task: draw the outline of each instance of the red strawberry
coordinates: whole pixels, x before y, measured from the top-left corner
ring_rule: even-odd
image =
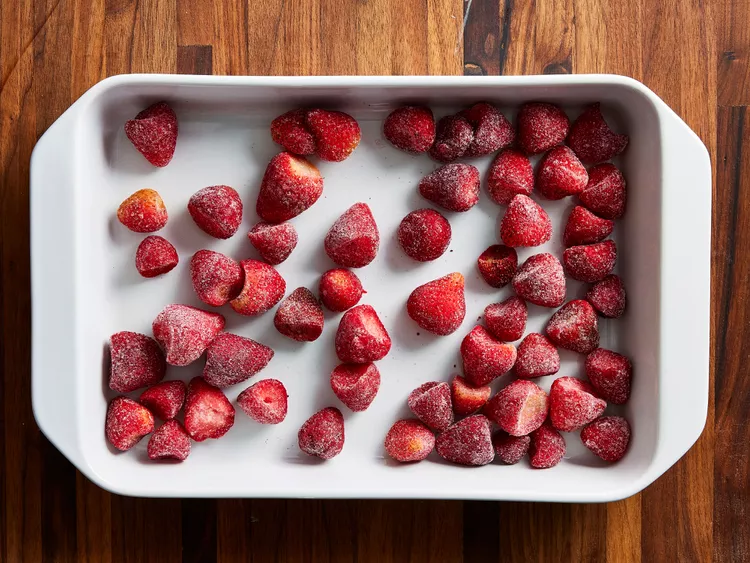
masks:
[[[152,278],[169,272],[177,265],[179,260],[177,252],[173,245],[168,241],[162,237],[153,235],[145,238],[139,245],[136,252],[135,260],[136,268],[143,277]]]
[[[318,169],[306,159],[283,152],[273,157],[266,168],[259,192],[256,207],[257,214],[265,221],[273,223],[280,223],[295,217],[313,205],[321,196],[323,189],[323,179]]]
[[[156,416],[163,420],[169,420],[175,418],[182,407],[186,396],[186,387],[183,381],[167,381],[159,383],[145,390],[139,397],[139,402],[147,408]]]
[[[305,118],[307,111],[303,109],[295,109],[287,112],[279,116],[272,121],[270,129],[273,141],[283,146],[286,151],[299,155],[310,155],[315,153],[315,142],[313,137],[307,127]]]
[[[576,245],[583,245],[599,242],[605,239],[612,233],[614,226],[614,222],[610,220],[600,218],[595,215],[582,206],[575,206],[568,217],[563,236],[563,241],[566,247]]]
[[[327,161],[338,162],[345,160],[359,144],[361,136],[360,128],[356,120],[348,114],[337,111],[330,111],[319,109],[308,110],[306,117],[306,125],[315,140],[316,154],[322,159]]]
[[[626,208],[626,183],[622,173],[612,164],[606,163],[590,168],[588,182],[585,189],[579,195],[580,202],[589,210],[606,219],[617,219],[623,216]]]
[[[345,312],[339,324],[335,339],[335,347],[338,358],[345,363],[356,363],[361,364],[379,360],[386,356],[391,347],[391,340],[386,330],[374,309],[369,305],[359,305]]]
[[[530,333],[523,340],[518,347],[517,352],[517,358],[514,367],[514,373],[519,378],[526,379],[555,374],[559,371],[560,365],[560,358],[557,349],[547,337],[541,334],[535,333]]]
[[[488,194],[495,203],[506,205],[518,194],[530,196],[533,190],[534,181],[533,170],[530,160],[521,152],[513,149],[505,149],[496,156],[489,169],[487,178]]]
[[[405,106],[392,111],[385,120],[383,129],[385,138],[398,148],[409,153],[416,154],[427,152],[435,142],[435,123],[432,111],[428,108],[423,106]]]
[[[451,386],[453,409],[456,415],[461,416],[467,415],[475,412],[482,408],[489,399],[491,392],[491,388],[487,385],[479,386],[475,386],[469,383],[463,377],[456,375],[451,382]]]
[[[530,463],[533,468],[540,469],[544,469],[553,467],[559,463],[565,455],[566,449],[565,441],[562,435],[548,423],[542,426],[531,434],[531,441],[529,451]]]
[[[434,260],[441,256],[447,249],[451,239],[451,228],[447,219],[437,211],[430,209],[419,209],[408,214],[400,223],[397,234],[398,241],[406,254],[413,259],[422,262]]]
[[[606,161],[623,152],[627,145],[629,140],[628,136],[614,133],[609,127],[601,113],[599,102],[587,107],[579,117],[572,124],[567,140],[568,144],[582,161],[588,164],[594,164]]]
[[[211,313],[186,305],[172,304],[166,306],[157,316],[152,324],[152,330],[155,338],[166,351],[166,360],[168,364],[178,366],[188,365],[199,358],[219,332],[224,328],[225,320],[223,316],[217,313]]]
[[[200,377],[195,377],[189,382],[185,408],[185,428],[191,439],[197,442],[202,442],[209,438],[218,439],[228,432],[234,423],[235,415],[235,409],[221,390],[207,383]]]
[[[239,195],[235,189],[225,185],[218,185],[204,188],[192,195],[188,204],[188,211],[198,227],[211,236],[220,239],[227,239],[234,235],[239,228],[242,218],[242,203]]]
[[[250,418],[262,424],[278,424],[286,418],[288,408],[287,401],[288,395],[283,383],[275,379],[266,379],[257,382],[241,392],[237,398],[238,405]]]
[[[475,103],[471,108],[461,111],[460,115],[466,118],[474,129],[474,138],[463,156],[472,157],[478,157],[486,155],[513,144],[515,140],[515,130],[511,124],[497,108],[485,102]]]
[[[514,346],[497,340],[482,326],[475,326],[472,330],[463,340],[460,348],[465,375],[468,381],[475,385],[485,385],[509,371],[515,362],[516,356],[516,350]]]
[[[431,453],[435,445],[435,438],[432,432],[421,422],[412,419],[398,420],[389,430],[384,443],[385,449],[389,456],[400,462],[414,462],[423,460]]]
[[[550,407],[550,421],[555,428],[562,431],[572,431],[577,430],[600,416],[607,406],[606,402],[596,396],[593,387],[584,381],[571,377],[566,376],[557,378],[552,384],[549,397]]]
[[[247,235],[251,243],[258,251],[263,259],[271,265],[277,265],[285,261],[289,256],[296,246],[298,241],[298,235],[296,230],[292,224],[288,223],[274,224],[263,222],[258,222]]]
[[[501,430],[498,430],[492,434],[492,441],[496,456],[505,464],[510,465],[518,463],[528,452],[531,440],[530,436],[512,436]]]
[[[455,332],[464,320],[466,309],[464,293],[464,277],[459,273],[455,272],[443,277],[432,281],[416,288],[410,295],[407,302],[407,311],[410,317],[422,328],[438,335],[447,335]]]
[[[438,121],[436,129],[436,139],[429,151],[430,156],[434,159],[440,162],[445,163],[451,162],[464,155],[472,142],[474,137],[473,128],[466,118],[459,115],[444,116]]]
[[[530,256],[519,268],[513,278],[513,290],[523,299],[534,304],[545,307],[558,307],[564,302],[566,290],[565,278],[562,266],[556,257],[548,253],[543,253]]]
[[[597,456],[606,461],[611,462],[619,461],[626,453],[630,441],[631,431],[630,426],[625,418],[614,416],[605,416],[597,419],[584,428],[581,432],[581,439],[584,445]]]
[[[624,356],[605,349],[599,348],[590,353],[586,358],[585,367],[586,376],[601,397],[610,403],[621,405],[628,401],[631,389],[632,369],[632,363]]]
[[[428,382],[413,390],[408,396],[407,403],[410,410],[431,429],[441,433],[453,423],[453,414],[450,388],[446,382]]]
[[[596,313],[588,302],[583,300],[574,300],[567,303],[552,315],[546,327],[547,336],[558,346],[570,350],[584,354],[588,354],[598,347],[599,341],[598,323]]]
[[[494,450],[492,445],[489,419],[482,415],[473,415],[452,425],[436,438],[436,450],[441,457],[453,463],[470,466],[481,466],[490,463],[494,458]]]
[[[238,296],[230,301],[230,305],[234,311],[242,315],[253,316],[261,314],[269,310],[283,298],[286,288],[286,283],[279,273],[270,265],[256,260],[249,259],[241,261],[240,265],[244,272],[244,285]]]
[[[553,104],[540,102],[523,103],[517,116],[519,146],[527,154],[539,154],[563,143],[568,133],[570,123],[566,114],[559,106]]]
[[[200,250],[193,255],[190,265],[190,272],[193,287],[199,299],[210,306],[221,306],[238,296],[242,289],[244,281],[244,272],[241,266],[234,260],[218,252],[207,250]]]
[[[207,350],[207,359],[202,375],[203,379],[208,383],[216,387],[222,388],[242,382],[257,374],[270,362],[274,355],[274,351],[269,347],[248,338],[226,332],[222,332],[212,341]]]
[[[343,269],[333,269],[325,272],[321,278],[319,285],[319,292],[320,298],[324,305],[330,310],[336,312],[342,312],[352,307],[358,303],[364,291],[361,283],[359,279],[354,273],[349,270]]]
[[[514,436],[523,436],[528,434],[540,427],[547,417],[549,407],[547,394],[536,384],[527,380],[516,380],[501,390],[489,400],[484,409],[485,414],[493,421],[499,425],[501,429]]]
[[[171,459],[173,460],[184,461],[190,453],[191,449],[190,437],[180,423],[175,420],[168,420],[153,434],[149,440],[147,448],[148,457],[153,460]]]
[[[168,214],[163,201],[159,193],[151,189],[141,189],[134,193],[121,203],[117,211],[117,219],[131,231],[139,233],[148,233],[157,231],[164,227],[168,220]]]
[[[274,319],[274,325],[281,334],[297,341],[308,342],[316,340],[322,333],[324,322],[324,317],[321,305],[312,293],[306,288],[300,287],[290,294],[281,304],[277,310]]]
[[[566,274],[573,279],[589,283],[600,281],[610,274],[615,265],[617,254],[615,241],[610,240],[589,245],[573,246],[565,250],[563,254],[563,263]]]
[[[615,318],[622,316],[626,306],[626,293],[621,278],[618,276],[611,274],[593,285],[586,294],[586,298],[599,313],[606,317]]]
[[[570,195],[580,194],[586,188],[588,180],[588,173],[573,151],[566,146],[561,145],[554,148],[544,155],[539,165],[536,178],[536,186],[540,194],[548,200],[558,200]]]
[[[304,453],[326,460],[333,458],[342,451],[345,439],[343,416],[337,408],[327,407],[314,414],[303,424],[298,433],[298,441],[299,447]]]
[[[166,102],[158,102],[139,112],[133,120],[128,120],[125,124],[125,134],[138,151],[154,166],[163,167],[169,164],[174,154],[178,132],[178,125],[175,113]]]
[[[108,404],[105,427],[106,438],[118,450],[125,451],[130,449],[134,446],[146,435],[153,431],[154,421],[152,414],[143,406],[125,396],[118,396]]]
[[[490,333],[496,338],[502,341],[511,342],[521,338],[525,330],[528,313],[526,304],[520,297],[512,296],[503,302],[492,304],[485,308],[484,314],[485,318],[485,322]]]
[[[500,228],[500,237],[504,244],[510,247],[529,247],[538,246],[550,240],[552,232],[552,225],[549,217],[542,207],[526,195],[515,195],[505,211]]]
[[[110,350],[111,364],[109,386],[112,390],[122,393],[127,393],[143,387],[157,383],[164,378],[166,371],[166,365],[164,355],[155,340],[147,336],[135,332],[123,331],[113,334],[110,338]]]
[[[352,411],[359,412],[366,410],[375,398],[380,386],[380,374],[378,368],[372,363],[366,364],[341,364],[334,369],[330,377],[331,388],[336,396]]]
[[[502,245],[492,245],[485,250],[480,256],[477,261],[479,271],[482,277],[491,287],[502,288],[510,282],[516,272],[518,263],[517,253],[515,249]]]
[[[476,167],[466,164],[446,164],[424,177],[419,184],[419,192],[426,199],[450,211],[463,212],[467,211],[479,201],[480,181],[479,171]]]
[[[339,217],[328,232],[324,242],[325,250],[329,257],[339,266],[353,268],[364,267],[373,261],[378,251],[380,239],[376,222],[368,205],[364,203],[357,203],[352,206]]]

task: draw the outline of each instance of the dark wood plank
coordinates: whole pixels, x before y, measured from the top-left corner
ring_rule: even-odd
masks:
[[[78,563],[112,563],[111,495],[91,482],[78,472],[76,483],[76,499],[77,559]]]
[[[508,26],[510,22],[510,7],[513,3],[509,0],[475,0],[466,4],[464,17],[466,22],[464,30],[464,74],[471,75],[497,75],[502,73],[502,53],[508,40]],[[500,15],[501,3],[504,9],[504,15]]]
[[[191,45],[189,46],[178,46],[177,51],[177,63],[176,70],[178,74],[189,74],[208,75],[212,74],[212,47],[209,45]]]
[[[747,24],[750,19],[750,3],[746,0],[720,2],[717,8],[717,34],[719,62],[718,70],[719,78],[718,101],[719,105],[733,106],[750,104],[750,28]]]
[[[181,500],[140,499],[113,495],[111,501],[111,527],[112,559],[113,563],[182,563]]]
[[[183,499],[182,504],[182,563],[209,563],[216,560],[217,554],[217,511],[215,499]]]

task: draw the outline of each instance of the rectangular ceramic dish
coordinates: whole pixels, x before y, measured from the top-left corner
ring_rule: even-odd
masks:
[[[109,78],[85,93],[43,136],[33,152],[31,171],[33,332],[33,409],[41,430],[87,477],[108,490],[136,496],[438,498],[589,502],[614,500],[634,494],[651,483],[691,447],[705,424],[708,396],[711,171],[708,152],[697,136],[652,92],[633,79],[606,75],[503,77],[339,77],[281,78],[134,75]],[[602,346],[628,355],[636,366],[630,403],[619,410],[632,424],[633,440],[625,459],[609,467],[584,449],[575,433],[567,434],[567,459],[550,470],[532,470],[525,461],[513,466],[458,467],[435,459],[402,467],[385,458],[382,441],[392,422],[409,414],[404,401],[411,390],[427,380],[447,380],[460,369],[459,344],[489,304],[508,297],[512,289],[494,290],[481,281],[474,261],[497,237],[497,222],[502,210],[485,196],[484,175],[491,157],[473,161],[483,174],[481,203],[467,213],[446,213],[454,229],[450,250],[433,263],[417,264],[404,256],[393,236],[403,215],[430,204],[417,194],[416,182],[437,165],[426,156],[416,157],[397,151],[382,138],[382,121],[391,109],[408,101],[429,104],[438,118],[482,99],[496,104],[513,120],[518,103],[538,99],[563,104],[573,119],[584,103],[601,101],[617,130],[630,134],[630,147],[618,161],[628,182],[628,211],[613,233],[619,249],[617,272],[623,277],[630,301],[622,319],[601,321]],[[126,329],[150,334],[151,321],[167,303],[199,305],[187,273],[191,254],[202,248],[216,249],[239,259],[257,256],[244,235],[257,220],[254,203],[265,165],[280,149],[270,140],[269,122],[280,113],[299,106],[321,106],[349,111],[362,125],[362,143],[344,163],[318,163],[326,183],[321,200],[293,221],[301,237],[297,249],[278,269],[287,281],[287,293],[304,284],[315,291],[320,274],[333,265],[322,250],[323,237],[334,220],[355,201],[370,204],[382,235],[380,252],[373,264],[357,271],[367,292],[362,302],[375,306],[394,341],[391,353],[379,363],[383,386],[367,412],[351,414],[331,393],[328,377],[336,362],[333,339],[340,315],[326,314],[325,332],[316,343],[300,344],[275,332],[272,311],[258,318],[243,318],[224,306],[228,330],[249,336],[275,348],[276,357],[255,379],[274,377],[283,381],[289,392],[289,416],[280,426],[259,426],[238,411],[235,425],[223,439],[195,444],[189,458],[182,464],[149,462],[144,439],[129,453],[117,454],[105,442],[103,428],[108,399],[106,342],[111,333]],[[132,260],[141,236],[126,230],[114,217],[118,204],[130,194],[145,186],[159,190],[171,217],[162,233],[179,249],[180,265],[169,274],[149,281],[138,276]],[[467,318],[455,334],[440,338],[421,331],[405,314],[405,299],[416,286],[453,271],[463,272],[467,285]],[[168,101],[177,112],[180,130],[175,157],[165,169],[154,168],[133,149],[123,132],[124,121],[159,99]],[[212,240],[193,224],[185,208],[190,195],[206,185],[228,184],[240,191],[246,210],[239,234],[227,241]],[[297,429],[315,411],[330,404],[341,407],[346,419],[346,444],[340,456],[322,464],[298,451]],[[544,204],[556,227],[552,242],[539,249],[520,249],[519,261],[543,249],[561,255],[562,223],[573,203],[568,200]],[[582,356],[563,352],[560,375],[582,375]],[[527,331],[541,331],[552,310],[531,306]],[[185,368],[168,368],[167,379],[187,379],[201,373],[202,359]],[[570,283],[567,298],[582,297],[585,287]],[[249,382],[226,390],[231,401]],[[511,378],[507,375],[493,385],[496,390]],[[539,381],[548,390],[554,376]]]

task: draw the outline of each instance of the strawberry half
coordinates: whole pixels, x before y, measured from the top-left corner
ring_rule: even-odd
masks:
[[[273,223],[280,223],[295,217],[313,205],[321,196],[323,189],[323,179],[319,171],[315,166],[305,159],[286,152],[282,152],[272,158],[267,167],[262,180],[256,205],[257,214],[265,221]]]
[[[233,425],[235,417],[235,409],[221,390],[207,383],[200,377],[195,377],[189,382],[185,408],[185,428],[193,441],[202,442],[209,438],[218,439],[228,432]]]
[[[241,392],[237,398],[238,405],[250,418],[262,424],[278,424],[286,418],[288,408],[287,401],[288,395],[283,383],[275,379],[266,379],[257,382]]]
[[[369,305],[359,305],[345,312],[339,324],[335,339],[335,345],[337,356],[342,362],[362,364],[379,360],[387,355],[391,347],[391,340],[389,335],[379,318],[375,310]]]

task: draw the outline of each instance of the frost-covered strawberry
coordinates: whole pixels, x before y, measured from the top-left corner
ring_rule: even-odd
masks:
[[[188,203],[188,211],[198,227],[211,236],[220,239],[227,239],[234,235],[238,229],[242,219],[243,207],[240,197],[236,190],[226,185],[217,185],[204,188],[193,194]]]
[[[288,395],[283,383],[275,379],[264,379],[252,385],[240,393],[237,399],[238,405],[250,418],[262,424],[278,424],[286,418],[288,406],[287,401]]]
[[[223,316],[217,313],[210,313],[187,305],[173,304],[165,307],[158,315],[152,324],[152,330],[155,338],[166,352],[166,360],[168,364],[178,366],[188,365],[199,358],[220,331],[224,328],[225,320]]]
[[[446,382],[427,382],[412,391],[409,395],[407,401],[408,406],[413,413],[432,430],[440,432],[444,430],[453,423],[453,413],[450,388]]]
[[[611,274],[593,285],[586,294],[586,298],[599,313],[606,317],[615,318],[622,316],[626,307],[626,292],[622,281],[619,276]]]
[[[596,396],[595,391],[591,385],[584,381],[576,378],[564,376],[557,379],[552,384],[549,396],[550,410],[549,414],[551,423],[558,430],[571,432],[578,429],[592,421],[601,415],[607,406],[605,401]]]
[[[277,310],[274,319],[274,325],[280,333],[294,340],[305,342],[315,341],[322,333],[324,322],[324,317],[321,305],[312,293],[306,288],[300,287],[290,294],[281,304]]]
[[[152,386],[145,390],[139,397],[139,402],[151,411],[154,415],[163,420],[169,420],[175,418],[183,406],[186,395],[186,387],[183,381],[178,380],[176,381],[165,381]]]
[[[322,302],[329,310],[336,312],[342,312],[352,307],[357,304],[365,292],[359,279],[352,271],[345,269],[334,269],[326,271],[321,278],[319,285],[319,295]]]
[[[126,122],[125,131],[127,137],[138,151],[153,165],[159,167],[164,167],[172,160],[176,146],[178,131],[178,123],[175,113],[167,103],[162,101],[154,104],[138,113],[135,118]]]
[[[270,362],[274,355],[274,351],[269,347],[248,338],[222,331],[208,346],[206,363],[202,375],[204,380],[211,385],[221,388],[236,384],[244,381],[260,372]]]
[[[479,170],[472,165],[456,163],[444,165],[426,176],[420,181],[418,189],[421,195],[428,200],[450,211],[461,212],[467,211],[479,202],[480,182]]]
[[[566,449],[565,441],[562,435],[547,422],[531,434],[531,441],[529,451],[530,464],[533,468],[540,469],[544,469],[553,467],[559,463],[565,455]]]
[[[380,372],[373,362],[365,364],[341,364],[335,368],[331,374],[330,381],[331,387],[335,395],[350,409],[355,412],[360,412],[366,410],[375,398],[380,386]]]
[[[598,347],[599,341],[598,323],[596,313],[588,302],[584,300],[574,300],[567,303],[552,315],[546,327],[546,334],[557,346],[584,354],[588,354]]]
[[[451,390],[453,409],[456,415],[463,416],[474,413],[484,406],[488,400],[491,394],[491,388],[487,385],[475,386],[468,382],[462,377],[456,374],[451,383]]]
[[[528,452],[531,440],[530,436],[512,436],[501,430],[499,430],[492,434],[492,441],[496,456],[506,465],[512,465],[519,462]]]
[[[180,423],[176,420],[168,420],[158,429],[154,433],[149,440],[147,448],[148,457],[153,460],[169,459],[171,460],[184,461],[190,453],[191,449],[190,437]]]
[[[594,164],[609,160],[624,151],[628,144],[629,139],[627,135],[614,133],[610,128],[602,115],[599,103],[594,103],[587,107],[583,112],[572,124],[567,140],[568,144],[582,161],[588,164]]]
[[[528,313],[526,304],[521,298],[513,296],[500,303],[492,304],[486,307],[484,313],[485,323],[490,333],[496,338],[505,342],[511,342],[521,338],[525,330]]]
[[[563,241],[566,247],[569,246],[590,244],[599,242],[605,239],[612,233],[614,226],[614,222],[610,220],[600,218],[584,207],[580,206],[575,206],[568,217],[563,236]]]
[[[533,190],[534,182],[533,169],[529,158],[519,151],[512,149],[505,149],[498,154],[492,163],[488,172],[487,179],[488,194],[495,203],[506,205],[512,200],[514,196],[519,194],[530,196]]]
[[[162,237],[153,235],[145,238],[138,246],[135,259],[136,268],[141,276],[148,278],[152,278],[167,273],[176,267],[179,261],[177,252],[173,245]]]
[[[153,431],[154,425],[154,418],[147,408],[124,396],[119,396],[112,400],[108,406],[105,425],[105,432],[107,440],[117,449],[123,451],[129,450],[134,446],[146,435]]]
[[[487,404],[484,409],[484,413],[493,421],[499,425],[502,430],[513,436],[523,436],[528,434],[540,427],[547,417],[549,405],[547,394],[536,384],[527,380],[516,380],[498,392]]]
[[[257,260],[248,259],[241,261],[240,265],[244,272],[244,282],[241,292],[229,302],[233,310],[241,315],[254,316],[261,314],[269,310],[283,298],[286,288],[286,282],[272,266]]]
[[[464,293],[464,279],[462,275],[456,272],[425,284],[416,288],[410,295],[407,302],[407,311],[410,317],[421,327],[435,334],[446,335],[455,332],[463,321],[466,313],[466,307]]]
[[[210,438],[217,439],[223,436],[233,426],[235,417],[235,409],[221,390],[207,383],[200,377],[195,377],[190,381],[185,405],[185,428],[193,441],[200,442]]]
[[[475,385],[486,385],[498,377],[506,373],[512,368],[516,358],[516,348],[511,344],[505,343],[495,339],[483,326],[476,326],[463,340],[460,348],[464,372],[468,381]]]
[[[550,150],[542,159],[538,168],[535,185],[539,193],[547,199],[554,200],[562,199],[567,196],[579,194],[586,188],[588,180],[588,174],[585,168],[573,151],[568,146],[560,145]]]
[[[586,187],[579,195],[580,202],[589,210],[601,217],[612,220],[623,216],[626,208],[626,183],[622,173],[612,164],[606,163],[594,167],[589,170],[589,178]]]
[[[575,246],[566,249],[563,254],[563,263],[566,274],[575,280],[592,283],[602,280],[613,271],[617,257],[616,243],[610,239],[602,242],[589,245]]]
[[[431,430],[418,420],[406,419],[395,422],[385,437],[384,447],[389,456],[400,462],[414,462],[423,460],[431,453],[435,445],[435,437]]]
[[[308,129],[306,123],[306,118],[307,110],[303,109],[295,109],[287,112],[279,116],[272,121],[270,129],[273,141],[283,146],[286,151],[298,155],[310,155],[315,153],[315,141],[312,134]]]
[[[450,224],[446,218],[438,212],[432,209],[427,208],[417,210],[410,213],[402,220],[398,228],[397,237],[400,245],[406,254],[413,259],[422,262],[431,261],[440,257],[447,249],[451,239],[451,229]]]
[[[478,258],[477,263],[479,271],[483,279],[492,287],[501,288],[508,284],[512,279],[516,272],[518,264],[518,259],[516,250],[504,245],[492,245],[485,250]]]
[[[309,455],[326,460],[333,458],[342,451],[345,439],[344,419],[340,411],[333,407],[327,407],[314,414],[303,424],[298,433],[298,443],[300,450]]]
[[[384,122],[383,131],[385,138],[400,150],[414,154],[418,154],[426,152],[431,148],[435,140],[436,129],[432,111],[428,107],[420,106],[403,106],[390,113]]]
[[[514,372],[517,377],[522,379],[526,379],[555,374],[560,370],[560,358],[557,349],[554,345],[546,336],[536,333],[529,333],[519,345],[517,349],[517,358],[514,367]]]
[[[474,131],[472,126],[465,117],[458,115],[452,115],[441,118],[438,122],[436,128],[436,137],[434,143],[429,151],[430,156],[437,161],[444,163],[449,163],[463,156],[474,139]]]
[[[190,265],[190,274],[193,287],[199,299],[209,305],[217,307],[225,304],[238,296],[242,289],[244,280],[244,271],[238,262],[220,253],[209,250],[200,250],[193,255]]]
[[[494,458],[494,450],[491,439],[490,423],[486,416],[480,415],[473,415],[453,424],[437,437],[436,444],[436,450],[441,457],[454,463],[471,466],[479,466],[489,464]]]
[[[466,151],[464,157],[478,157],[486,155],[511,145],[515,139],[515,129],[499,109],[486,102],[479,102],[467,109],[460,112],[461,116],[465,117],[472,126],[474,130],[473,138]]]
[[[296,247],[298,240],[298,235],[296,230],[291,223],[274,224],[265,222],[258,222],[251,230],[248,234],[248,238],[264,260],[272,265],[277,265],[285,261]]]
[[[500,236],[504,244],[510,247],[527,247],[538,246],[550,240],[552,232],[552,225],[549,217],[542,207],[525,195],[515,195],[509,204],[503,217],[500,228]]]
[[[373,307],[369,305],[358,305],[345,313],[342,317],[335,338],[335,347],[338,358],[345,363],[367,363],[379,360],[386,356],[391,347],[391,339]]]
[[[369,206],[364,203],[356,203],[341,215],[329,230],[324,242],[325,250],[328,255],[337,265],[348,268],[355,268],[364,267],[374,260],[377,254],[380,240],[378,228]]]
[[[619,461],[626,453],[631,438],[631,429],[626,419],[616,416],[605,416],[597,419],[584,428],[581,432],[581,439],[584,445],[593,453],[605,461],[612,462]]]
[[[166,225],[168,220],[168,215],[166,207],[159,193],[152,189],[141,189],[134,193],[121,203],[117,211],[117,219],[131,231],[139,233],[148,233],[158,231]]]
[[[273,223],[280,223],[295,217],[313,205],[321,196],[323,189],[323,179],[319,171],[315,166],[305,159],[286,152],[282,152],[272,158],[266,169],[261,185],[256,205],[256,210],[259,216],[265,221]]]
[[[148,336],[128,331],[124,331],[113,334],[110,338],[110,357],[111,365],[110,369],[109,386],[112,390],[122,393],[128,393],[137,389],[158,383],[164,378],[166,371],[166,364],[164,355],[156,341]]]
[[[609,350],[599,348],[590,353],[586,358],[585,367],[586,376],[601,397],[611,403],[621,405],[628,401],[631,389],[632,365],[627,357]]]
[[[566,290],[566,283],[563,268],[559,261],[554,255],[547,253],[542,253],[530,256],[518,269],[512,280],[514,290],[518,296],[531,303],[545,307],[558,307],[564,302]]]
[[[563,143],[569,131],[569,119],[563,110],[557,105],[541,102],[530,102],[522,105],[519,111],[517,119],[518,131],[518,144],[526,154],[539,154]]]
[[[360,142],[361,136],[360,128],[356,120],[351,116],[343,112],[318,109],[307,110],[305,118],[307,128],[311,133],[315,141],[316,151],[317,156],[326,161],[339,162],[348,158]]]

